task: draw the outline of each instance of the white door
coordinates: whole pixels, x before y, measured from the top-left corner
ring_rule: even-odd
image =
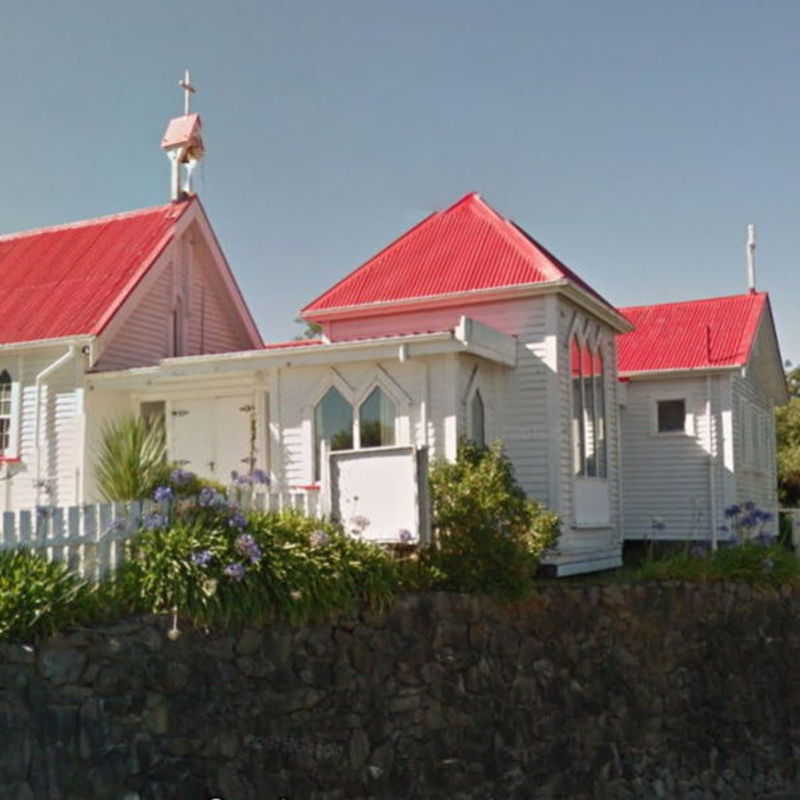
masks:
[[[232,471],[248,472],[251,443],[252,395],[237,395],[175,400],[171,404],[171,425],[169,447],[171,460],[202,477],[226,484],[230,482]]]

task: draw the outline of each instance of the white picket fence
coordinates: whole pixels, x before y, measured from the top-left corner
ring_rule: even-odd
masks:
[[[160,510],[158,504],[151,501],[63,507],[42,507],[38,509],[3,512],[0,534],[0,550],[27,548],[43,554],[51,561],[65,562],[74,573],[87,580],[98,581],[121,564],[125,558],[125,542],[137,532],[139,521],[152,512]],[[294,509],[308,516],[319,516],[318,492],[257,493],[243,495],[238,501],[244,510],[275,510]]]

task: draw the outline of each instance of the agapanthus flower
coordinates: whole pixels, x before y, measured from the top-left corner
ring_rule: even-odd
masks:
[[[253,482],[252,477],[248,474],[239,474],[234,480],[238,486],[244,486],[251,485]]]
[[[266,485],[270,483],[269,477],[265,471],[260,469],[256,469],[252,471],[252,478],[255,483]]]
[[[247,526],[247,522],[246,518],[242,514],[237,512],[232,515],[228,520],[228,524],[232,527],[241,529]]]
[[[729,518],[737,517],[736,516],[741,513],[741,508],[738,504],[733,504],[725,509],[725,517]]]
[[[413,534],[407,529],[400,529],[398,533],[399,542],[407,544],[413,542]]]
[[[241,581],[245,576],[246,570],[244,564],[237,562],[233,562],[225,567],[223,571],[225,575],[236,581]]]
[[[210,505],[216,494],[214,490],[209,487],[203,487],[200,492],[198,497],[198,501],[199,505],[206,507]]]
[[[197,566],[204,567],[209,564],[213,557],[212,553],[208,549],[197,551],[191,555],[191,562]]]
[[[746,501],[743,505],[744,510],[749,511],[747,512],[752,512],[756,507],[755,503],[752,501]]]
[[[262,556],[262,551],[251,534],[241,534],[235,541],[235,547],[237,551],[243,555],[248,557],[253,564],[257,564],[260,560]]]
[[[157,529],[165,527],[167,521],[165,516],[156,512],[144,516],[143,525],[146,529],[151,530]]]
[[[170,482],[176,486],[184,486],[190,483],[195,477],[194,473],[178,468],[171,472],[170,477]]]
[[[328,544],[330,539],[329,535],[325,531],[321,530],[317,530],[310,534],[310,542],[312,546],[317,547],[324,546]]]
[[[156,502],[167,502],[173,499],[174,493],[172,489],[168,486],[160,486],[155,489],[154,494],[154,498]]]

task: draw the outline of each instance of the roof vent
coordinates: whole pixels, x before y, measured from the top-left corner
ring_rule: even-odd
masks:
[[[170,120],[161,142],[161,146],[171,163],[171,201],[177,202],[192,195],[191,180],[194,169],[204,155],[205,151],[201,135],[202,124],[199,114],[190,112],[191,95],[197,90],[191,85],[190,73],[187,68],[184,78],[179,83],[185,94],[184,115]]]

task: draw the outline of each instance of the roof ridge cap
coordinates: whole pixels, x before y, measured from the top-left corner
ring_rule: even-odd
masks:
[[[685,300],[669,301],[665,301],[654,303],[646,303],[622,307],[618,309],[623,312],[627,311],[665,306],[687,305],[700,303],[709,302],[757,297],[763,298],[768,296],[768,292],[762,291],[751,292],[747,291],[742,293],[698,298]]]
[[[26,230],[4,234],[0,234],[0,242],[11,241],[15,239],[26,238],[53,232],[58,232],[96,225],[153,213],[172,207],[181,211],[195,198],[192,198],[174,203],[170,203],[154,206],[87,219]],[[175,218],[181,215],[176,213]]]

